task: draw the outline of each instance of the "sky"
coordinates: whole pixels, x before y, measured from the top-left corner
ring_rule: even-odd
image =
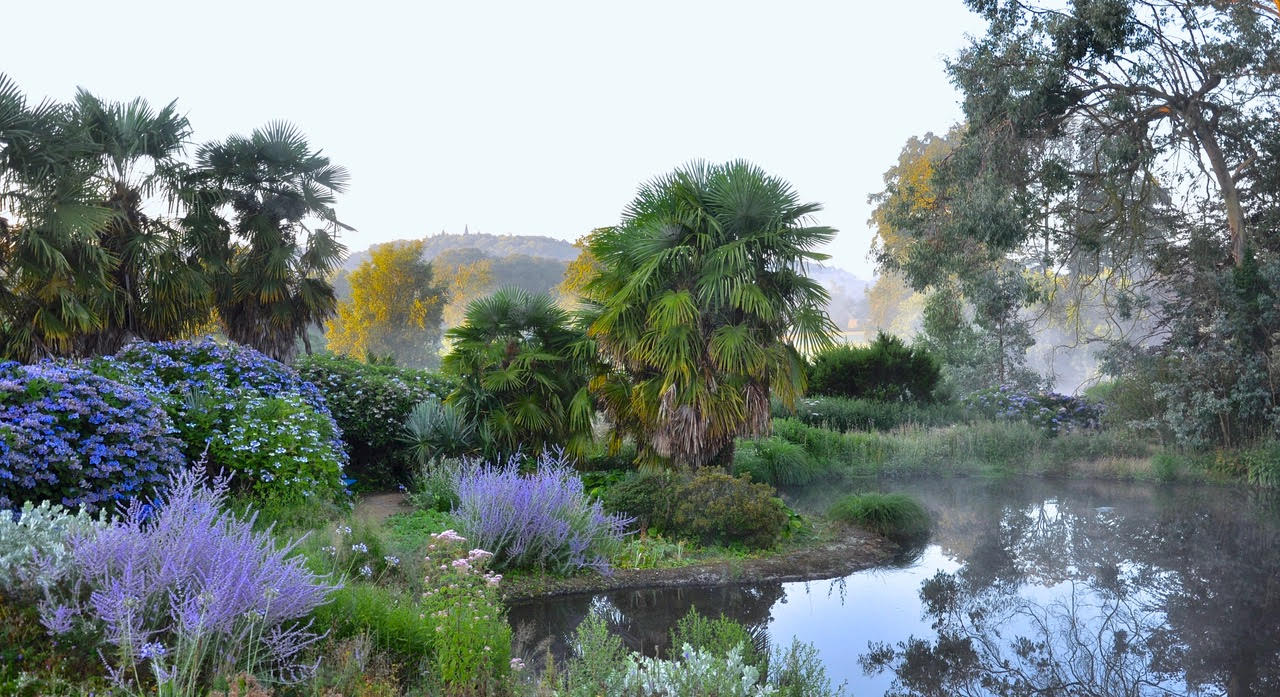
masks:
[[[175,99],[192,123],[196,143],[249,131],[272,120],[290,120],[352,177],[349,191],[339,199],[338,216],[356,229],[342,239],[353,251],[381,241],[460,231],[547,235],[572,241],[593,228],[615,223],[640,183],[694,159],[748,159],[791,182],[802,199],[825,205],[816,222],[839,228],[830,263],[870,279],[868,195],[882,189],[882,177],[909,136],[942,131],[961,118],[957,93],[946,78],[943,62],[983,27],[959,0],[730,2],[653,0],[566,2],[311,1],[94,2],[48,0],[6,3],[7,32],[0,46],[0,66],[30,97],[66,100],[81,86],[105,99],[145,98],[158,106]]]

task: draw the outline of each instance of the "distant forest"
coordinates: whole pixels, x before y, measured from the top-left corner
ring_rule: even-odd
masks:
[[[449,286],[451,298],[444,311],[443,323],[446,329],[459,323],[466,301],[487,295],[504,286],[514,286],[530,292],[556,295],[568,265],[581,251],[570,242],[545,236],[478,233],[440,233],[422,238],[424,260],[431,261],[436,278]],[[840,330],[863,329],[869,314],[866,292],[870,282],[842,269],[815,264],[810,270],[811,276],[823,284],[832,295],[827,311]],[[349,300],[351,296],[348,274],[369,258],[371,249],[408,240],[396,240],[351,253],[343,263],[334,280],[335,294],[339,301]]]

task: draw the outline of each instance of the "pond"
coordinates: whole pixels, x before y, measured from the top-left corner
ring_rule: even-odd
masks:
[[[693,606],[704,615],[724,615],[745,623],[762,643],[787,644],[793,636],[817,646],[835,683],[846,681],[852,695],[1056,695],[1066,696],[1227,695],[1231,697],[1280,695],[1280,500],[1243,488],[1041,480],[948,480],[879,482],[864,488],[912,493],[929,509],[936,523],[929,539],[902,553],[892,565],[829,580],[704,588],[638,590],[545,599],[511,608],[511,620],[529,644],[564,656],[572,631],[588,612],[600,612],[631,647],[651,654],[665,650],[669,629]],[[791,497],[799,509],[820,510],[829,502],[821,495]]]

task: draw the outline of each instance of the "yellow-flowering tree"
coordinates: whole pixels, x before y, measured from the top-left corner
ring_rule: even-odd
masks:
[[[399,363],[411,367],[435,367],[439,362],[442,311],[447,299],[447,288],[435,281],[432,265],[422,259],[423,241],[384,244],[372,249],[370,257],[349,275],[351,298],[338,305],[336,318],[326,324],[327,347],[334,352],[358,357],[391,356]]]

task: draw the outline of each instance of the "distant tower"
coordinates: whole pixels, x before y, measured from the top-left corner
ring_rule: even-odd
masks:
[[[469,235],[469,226],[464,224],[464,230],[463,234],[464,236]]]

